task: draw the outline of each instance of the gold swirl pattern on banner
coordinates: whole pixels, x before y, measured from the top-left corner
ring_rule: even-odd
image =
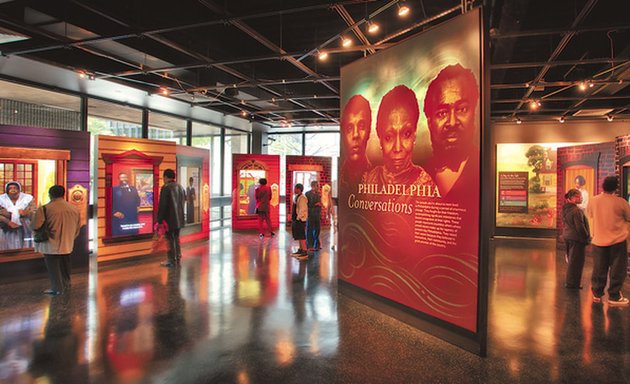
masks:
[[[368,268],[368,270],[376,270],[370,277],[372,287],[377,287],[386,288],[397,294],[403,294],[410,300],[419,300],[427,307],[433,311],[451,319],[459,318],[463,318],[461,309],[474,304],[472,303],[457,303],[446,300],[438,293],[428,287],[407,271],[394,271],[393,269],[383,266],[376,266]]]

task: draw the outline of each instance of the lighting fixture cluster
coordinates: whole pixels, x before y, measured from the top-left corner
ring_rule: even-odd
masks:
[[[605,115],[608,122],[610,122],[614,121],[614,115],[611,113],[609,113]],[[567,119],[566,116],[563,115],[558,118],[558,122],[562,124],[563,123],[565,123]],[[517,124],[522,124],[522,121],[520,117],[516,116],[513,121]]]
[[[397,13],[399,17],[404,18],[408,16],[411,12],[411,9],[404,0],[399,0],[396,5],[397,5]],[[372,19],[366,21],[366,29],[367,33],[373,35],[377,34],[380,30],[380,25]],[[353,40],[346,36],[340,35],[340,43],[343,48],[348,48],[354,44]],[[319,61],[326,61],[329,56],[328,52],[321,50],[316,51]]]
[[[81,70],[77,72],[78,76],[80,79],[84,79],[95,80],[95,74],[87,71]]]
[[[529,102],[529,106],[530,110],[535,111],[539,109],[542,105],[541,101],[537,100],[532,100]]]
[[[579,90],[583,92],[584,92],[589,88],[595,87],[593,86],[595,85],[592,81],[588,80],[586,80],[578,83],[577,84]]]

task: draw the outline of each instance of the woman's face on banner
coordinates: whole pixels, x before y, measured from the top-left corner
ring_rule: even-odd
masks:
[[[395,172],[401,171],[411,165],[411,160],[415,144],[417,124],[412,118],[409,112],[405,107],[400,106],[393,109],[388,113],[385,126],[382,131],[380,136],[380,140],[385,167],[390,171]]]

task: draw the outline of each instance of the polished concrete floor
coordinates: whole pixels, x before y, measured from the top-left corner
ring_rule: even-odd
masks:
[[[259,240],[255,233],[233,233],[225,230],[212,232],[210,243],[185,249],[182,268],[177,270],[161,268],[155,257],[109,266],[89,275],[74,275],[72,293],[52,298],[39,294],[48,286],[45,279],[0,285],[0,383],[430,383],[621,383],[630,382],[630,336],[629,309],[610,308],[605,304],[592,304],[587,287],[592,263],[586,262],[582,291],[569,291],[562,287],[565,265],[563,252],[556,251],[555,240],[496,240],[492,241],[488,357],[480,358],[411,327],[337,293],[336,254],[330,249],[331,233],[323,231],[324,249],[307,263],[300,263],[286,255],[294,244],[283,230],[277,238]]]

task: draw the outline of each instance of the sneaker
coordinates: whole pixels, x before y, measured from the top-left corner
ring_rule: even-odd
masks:
[[[301,262],[302,261],[307,261],[309,257],[307,256],[309,255],[304,254],[300,256],[297,256],[296,259]]]
[[[601,303],[602,300],[600,296],[597,296],[593,295],[592,298],[593,303]]]
[[[303,254],[303,250],[299,249],[297,251],[292,253],[291,255],[294,256],[299,256]]]
[[[270,236],[273,237],[271,238],[275,237],[275,233],[273,232],[272,231]]]
[[[262,239],[264,238],[264,234],[259,234],[259,238]]]
[[[608,304],[611,306],[628,306],[630,303],[630,301],[621,294],[620,293],[620,297],[617,299],[613,299],[609,298],[608,300]]]
[[[52,296],[56,296],[61,294],[61,292],[60,291],[56,291],[51,289],[46,289],[48,290],[43,291],[43,295],[44,294]]]

